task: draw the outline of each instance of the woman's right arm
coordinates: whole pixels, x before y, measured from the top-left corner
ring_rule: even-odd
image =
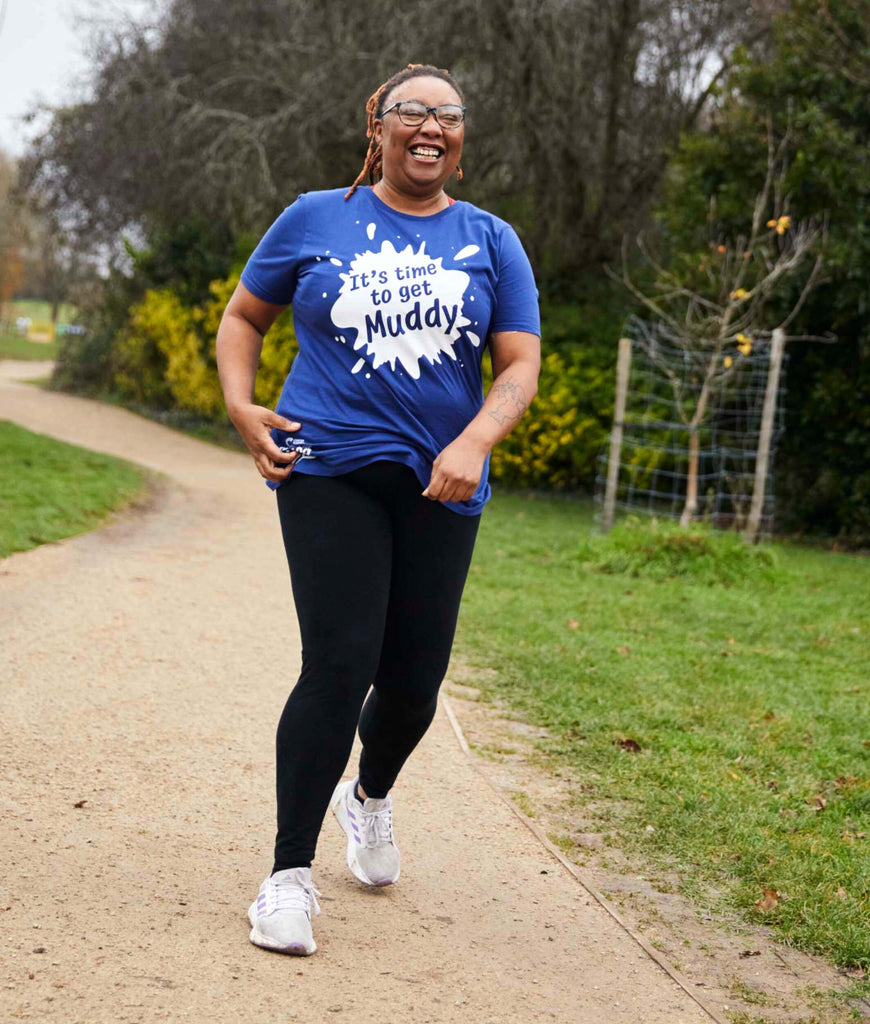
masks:
[[[293,467],[293,458],[280,450],[271,438],[270,429],[275,427],[291,432],[300,429],[300,424],[286,419],[268,408],[254,404],[254,387],[264,335],[286,306],[264,302],[240,282],[225,309],[216,339],[216,356],[219,375],[228,414],[251,454],[261,476],[276,483],[288,479]]]

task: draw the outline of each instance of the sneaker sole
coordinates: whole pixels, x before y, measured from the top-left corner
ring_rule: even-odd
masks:
[[[348,867],[355,877],[365,885],[373,887],[383,887],[393,884],[398,880],[400,872],[393,878],[388,880],[372,881],[360,866],[356,858],[356,844],[353,838],[351,828],[347,818],[342,796],[345,783],[340,783],[334,792],[330,807],[336,819],[348,838],[346,861]]]
[[[286,955],[299,956],[309,956],[314,954],[318,948],[315,942],[310,950],[302,943],[293,943],[283,946],[263,935],[259,931],[256,924],[256,920],[250,909],[247,917],[252,927],[249,938],[251,943],[261,948]]]

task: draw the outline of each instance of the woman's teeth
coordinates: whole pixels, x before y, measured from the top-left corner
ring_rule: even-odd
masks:
[[[415,146],[410,149],[412,155],[425,158],[432,158],[436,159],[440,156],[440,152],[437,148],[422,146]]]

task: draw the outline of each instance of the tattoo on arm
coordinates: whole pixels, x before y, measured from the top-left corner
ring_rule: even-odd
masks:
[[[495,396],[498,402],[495,408],[488,410],[488,415],[500,425],[513,421],[519,420],[528,407],[522,386],[512,380],[507,380],[495,384],[490,392],[490,396]]]

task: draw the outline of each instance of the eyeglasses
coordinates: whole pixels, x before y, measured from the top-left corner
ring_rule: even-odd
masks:
[[[419,127],[426,121],[430,113],[434,115],[437,122],[443,129],[450,130],[458,129],[464,122],[466,107],[458,105],[445,104],[434,107],[429,107],[419,101],[400,101],[395,103],[381,113],[381,118],[394,109],[403,124],[410,127]]]

